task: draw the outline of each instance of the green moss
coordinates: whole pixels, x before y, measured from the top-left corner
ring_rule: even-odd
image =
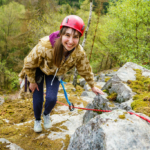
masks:
[[[106,93],[109,94],[109,91],[106,89],[102,91]]]
[[[108,97],[107,95],[107,99],[109,99],[111,101],[115,101],[117,97],[117,93],[113,93],[115,92],[111,93]]]
[[[4,143],[0,142],[0,149],[3,150],[11,150],[7,147],[11,144],[9,143],[4,142],[6,143]]]
[[[82,77],[79,75],[77,75],[77,79],[80,79]]]
[[[125,119],[125,114],[121,115],[119,115],[120,120],[121,119]]]
[[[150,110],[149,112],[150,106],[149,102],[150,96],[150,78],[143,76],[142,75],[142,71],[139,69],[134,69],[136,72],[136,80],[134,81],[129,81],[129,80],[127,81],[128,85],[132,90],[133,92],[137,93],[133,98],[134,102],[132,102],[131,106],[134,111],[146,114],[148,116],[150,116]]]
[[[105,83],[106,82],[112,78],[110,77],[106,77],[105,79]]]
[[[113,104],[110,100],[111,104],[109,104],[109,107],[115,107],[114,102]]]
[[[136,111],[137,108],[144,107],[148,107],[148,102],[146,101],[144,101],[140,99],[139,100],[135,100],[134,103],[133,101],[131,105],[132,109]]]
[[[112,70],[115,72],[118,70],[116,69]]]

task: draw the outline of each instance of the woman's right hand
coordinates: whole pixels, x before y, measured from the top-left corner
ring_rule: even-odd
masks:
[[[32,92],[33,94],[35,90],[36,88],[39,92],[39,89],[37,83],[30,83],[29,88]]]

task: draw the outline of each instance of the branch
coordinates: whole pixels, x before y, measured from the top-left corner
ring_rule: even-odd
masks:
[[[87,26],[85,33],[85,35],[82,43],[82,47],[84,47],[86,39],[87,39],[87,32],[88,32],[91,20],[92,12],[92,7],[93,3],[92,0],[90,2],[90,9],[89,18]]]

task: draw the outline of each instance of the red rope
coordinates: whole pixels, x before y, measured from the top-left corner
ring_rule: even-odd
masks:
[[[86,110],[96,111],[103,112],[112,112],[109,110],[102,110],[94,109],[84,108],[78,107],[74,107],[74,108]],[[63,105],[67,106],[69,106],[65,104],[58,101],[56,102],[59,103]]]
[[[77,107],[73,107],[79,109],[80,109],[93,111],[104,112],[111,112],[111,110],[103,110],[93,109],[85,108]],[[135,115],[150,123],[150,120],[144,117],[132,112],[128,112],[129,114],[134,115]],[[57,103],[70,107],[66,104],[62,103],[58,101],[57,102]]]
[[[80,109],[93,111],[104,112],[111,112],[111,110],[103,110],[93,109],[85,108],[77,107],[73,107],[79,109]],[[150,123],[150,120],[144,117],[132,112],[128,112],[129,114],[134,115],[135,115]],[[57,103],[70,107],[66,104],[62,103],[58,101],[57,102]],[[44,95],[46,95],[45,92]]]

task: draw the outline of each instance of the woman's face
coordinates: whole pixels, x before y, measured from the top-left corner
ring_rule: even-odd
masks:
[[[71,28],[69,28],[65,31],[67,32],[62,36],[62,44],[66,50],[67,49],[69,51],[70,51],[77,46],[79,42],[79,37],[80,39],[79,34],[79,32],[78,31],[74,32],[75,31]]]

